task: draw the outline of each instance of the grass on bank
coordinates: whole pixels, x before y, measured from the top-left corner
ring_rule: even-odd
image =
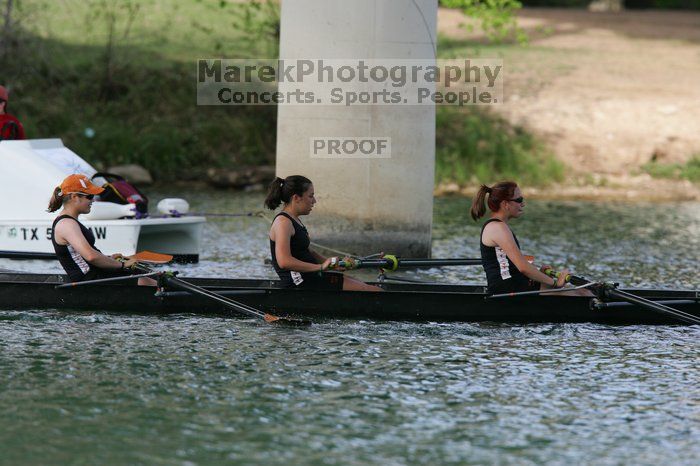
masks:
[[[655,162],[650,162],[642,166],[642,170],[655,178],[674,179],[679,179],[688,180],[694,183],[700,184],[700,155],[696,155],[684,164],[676,163],[667,164]]]
[[[0,81],[12,87],[10,110],[20,117],[30,137],[57,137],[100,169],[120,163],[138,163],[149,169],[159,181],[197,178],[209,167],[232,167],[275,163],[277,112],[274,106],[197,107],[196,101],[195,63],[198,58],[270,57],[277,54],[275,13],[264,9],[249,11],[240,3],[215,0],[119,0],[23,0],[16,12],[21,28],[12,54],[0,64]],[[561,179],[562,168],[540,142],[521,128],[517,128],[479,108],[437,107],[437,181],[465,184],[511,177],[529,184],[543,184]],[[522,49],[515,45],[488,46],[439,39],[440,58],[448,54],[468,56],[484,49],[489,56],[519,53]],[[110,26],[114,34],[109,41]]]
[[[471,107],[463,108],[439,107],[437,114],[437,128],[436,179],[441,182],[455,182],[461,185],[480,183],[491,183],[500,179],[511,179],[527,185],[544,185],[563,180],[564,176],[564,168],[540,141],[521,128],[512,126],[502,119]]]
[[[241,5],[210,0],[181,2],[176,0],[23,0],[14,12],[21,28],[10,54],[0,64],[0,80],[11,88],[10,110],[20,118],[31,138],[60,137],[69,146],[99,168],[122,163],[138,163],[146,167],[159,179],[194,178],[210,167],[269,164],[274,162],[276,122],[276,109],[272,107],[197,107],[196,102],[195,62],[197,58],[259,56],[278,52],[265,50],[268,42],[251,40],[260,34],[247,34],[235,27],[241,16]],[[114,34],[110,42],[108,33],[111,26]]]

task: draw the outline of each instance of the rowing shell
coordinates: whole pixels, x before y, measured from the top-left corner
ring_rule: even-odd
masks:
[[[445,322],[453,321],[474,322],[532,323],[555,322],[590,322],[608,324],[678,324],[672,318],[621,302],[602,302],[588,297],[568,296],[527,296],[487,301],[484,286],[471,285],[381,284],[386,292],[312,291],[282,288],[277,280],[190,278],[186,281],[274,315],[323,319],[345,318],[383,320]],[[231,315],[230,311],[220,304],[183,291],[165,289],[158,292],[152,287],[140,287],[130,282],[109,283],[57,289],[57,285],[68,282],[66,275],[0,273],[0,309],[55,309],[142,313],[179,313]],[[700,290],[672,290],[632,289],[627,291],[651,300],[661,302],[700,317]]]

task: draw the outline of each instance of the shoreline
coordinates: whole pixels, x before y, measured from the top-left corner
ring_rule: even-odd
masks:
[[[689,181],[653,178],[646,174],[632,176],[624,175],[601,177],[593,176],[593,182],[589,182],[591,177],[575,179],[568,182],[552,184],[547,186],[522,186],[526,197],[530,199],[605,202],[613,201],[636,202],[700,202],[700,186]],[[159,190],[176,188],[185,189],[208,189],[221,191],[265,193],[267,183],[235,188],[218,186],[204,181],[181,180],[172,182],[157,182],[144,188],[145,192],[151,189]],[[459,185],[453,182],[436,183],[433,195],[437,197],[459,196],[472,198],[479,188],[480,184]]]
[[[532,187],[521,186],[527,198],[545,200],[572,200],[602,202],[607,201],[677,202],[700,202],[700,186],[684,180],[657,179],[645,174],[636,176],[624,175],[602,177],[591,183],[584,183],[579,180],[545,186]],[[434,191],[434,196],[457,196],[472,197],[479,188],[479,184],[460,186],[455,183],[438,183]]]

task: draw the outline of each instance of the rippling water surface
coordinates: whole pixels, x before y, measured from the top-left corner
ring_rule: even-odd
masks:
[[[328,320],[306,329],[280,328],[252,321],[185,315],[157,316],[45,311],[0,311],[0,464],[201,464],[224,463],[249,464],[697,464],[700,454],[700,378],[698,374],[700,327],[609,327],[597,325],[550,325],[426,324]],[[615,207],[601,204],[532,202],[526,208],[527,216],[513,225],[525,250],[554,265],[571,265],[577,273],[639,286],[699,287],[700,205],[631,204]],[[179,268],[189,275],[273,276],[262,260],[267,256],[266,223],[254,216],[210,221],[205,232],[205,251],[200,264]],[[436,200],[434,256],[477,256],[478,226],[468,219],[464,199]],[[240,212],[259,210],[260,197],[201,192],[191,199],[197,211]],[[431,270],[404,274],[413,279],[482,282],[481,272],[473,267],[447,271]],[[0,267],[29,270],[57,270],[55,264],[3,260]]]

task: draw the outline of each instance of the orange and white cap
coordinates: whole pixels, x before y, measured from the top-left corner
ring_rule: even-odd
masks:
[[[102,193],[104,189],[93,184],[87,176],[80,174],[72,174],[64,179],[60,186],[61,194],[63,195],[75,193],[91,194],[93,195]]]

